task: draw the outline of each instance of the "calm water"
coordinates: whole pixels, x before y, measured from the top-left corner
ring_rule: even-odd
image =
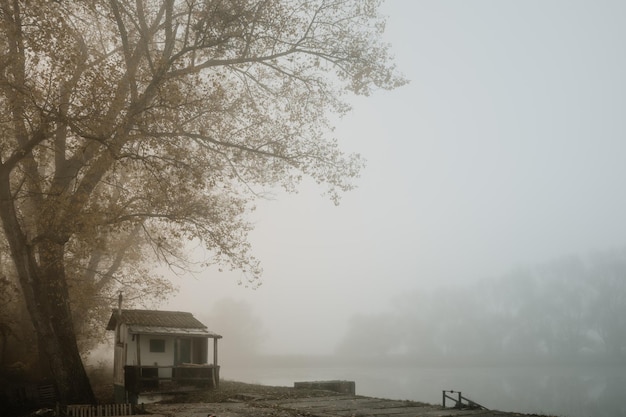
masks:
[[[443,389],[461,391],[463,395],[491,409],[524,413],[532,413],[571,417],[615,417],[626,416],[626,366],[542,367],[480,367],[446,368],[435,367],[401,368],[397,367],[364,369],[360,368],[258,368],[236,369],[229,367],[222,368],[222,378],[268,385],[293,386],[294,381],[331,380],[355,380],[357,394],[361,395],[394,399],[409,399],[441,405]]]

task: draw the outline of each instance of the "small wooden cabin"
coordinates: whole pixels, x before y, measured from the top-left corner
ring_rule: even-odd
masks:
[[[115,331],[114,373],[114,389],[116,402],[129,402],[136,403],[141,395],[150,395],[194,389],[201,387],[217,387],[219,383],[219,374],[217,342],[222,336],[210,331],[190,313],[174,311],[138,310],[114,309],[107,326],[107,330]],[[213,363],[209,363],[209,339],[213,339],[212,354]]]

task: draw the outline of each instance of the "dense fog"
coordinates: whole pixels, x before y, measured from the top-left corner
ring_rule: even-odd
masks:
[[[219,359],[223,378],[288,386],[298,379],[356,379],[357,394],[438,402],[443,389],[461,390],[482,404],[511,411],[557,414],[571,417],[626,415],[626,195],[623,191],[626,177],[626,55],[624,51],[626,2],[617,0],[477,1],[390,0],[380,9],[388,18],[385,34],[398,67],[411,84],[392,91],[373,91],[369,97],[351,98],[352,112],[336,121],[335,135],[345,152],[359,152],[367,162],[355,189],[344,194],[336,207],[313,180],[304,180],[298,193],[267,192],[249,217],[254,226],[249,243],[264,270],[260,287],[248,288],[243,273],[199,264],[194,272],[155,267],[153,283],[172,283],[178,291],[171,297],[167,285],[143,287],[127,300],[133,307],[188,311],[224,338],[219,341]],[[34,336],[10,335],[0,327],[2,357],[10,364],[22,353],[33,356]],[[98,347],[80,346],[91,353],[89,364],[113,362],[111,340]],[[9,281],[1,280],[0,302],[7,306],[17,291]],[[164,296],[164,302],[143,304],[141,296],[151,290]],[[102,300],[102,318],[110,314],[116,300]],[[26,310],[7,311],[21,322],[29,321]],[[190,240],[189,257],[201,250]],[[101,338],[101,327],[87,332]],[[9,337],[20,342],[9,346]]]
[[[330,363],[396,365],[446,365],[603,364],[623,364],[626,353],[626,250],[614,250],[584,257],[572,256],[533,266],[520,267],[502,276],[462,285],[446,286],[430,290],[415,289],[398,294],[381,312],[356,314],[350,317],[345,333],[332,342],[336,348],[330,353],[300,355],[297,351],[285,356],[316,358]],[[223,359],[233,365],[243,361],[248,362],[269,356],[280,356],[263,348],[272,329],[271,323],[263,322],[249,303],[227,298],[217,301],[209,312],[199,312],[199,317],[217,327],[225,335]],[[294,338],[307,329],[300,329],[294,322]]]
[[[615,1],[480,2],[390,2],[381,9],[389,16],[384,39],[390,43],[398,65],[411,84],[390,92],[375,91],[369,98],[354,100],[352,113],[337,122],[336,134],[345,150],[359,152],[368,161],[355,190],[345,193],[338,207],[319,195],[324,191],[308,181],[295,196],[277,191],[250,215],[256,225],[250,240],[264,270],[261,288],[254,290],[237,285],[242,275],[210,268],[185,277],[171,276],[181,291],[166,306],[208,311],[217,299],[226,298],[248,303],[266,330],[260,350],[277,354],[331,354],[359,335],[358,320],[392,318],[407,312],[428,323],[448,304],[441,325],[452,332],[454,316],[475,322],[480,319],[495,321],[492,326],[461,325],[457,332],[478,332],[480,338],[496,341],[480,332],[500,332],[513,322],[532,321],[523,331],[536,336],[552,330],[558,340],[541,339],[532,347],[516,346],[522,352],[548,353],[574,335],[556,325],[567,318],[572,322],[577,305],[602,304],[596,297],[609,292],[601,278],[593,279],[602,263],[594,254],[621,250],[626,244],[626,200],[623,189],[626,126],[623,115],[626,110],[626,60],[618,40],[625,38],[624,3]],[[590,334],[578,329],[594,352],[611,344],[597,324],[580,323],[595,328]],[[442,328],[430,347],[422,343],[419,350],[446,352],[449,337]],[[614,313],[578,311],[584,320],[612,319]],[[495,338],[501,346],[514,345],[517,333]],[[482,308],[463,313],[471,302]],[[569,261],[575,277],[564,272]],[[540,320],[527,313],[551,315]],[[521,297],[530,291],[534,298]]]
[[[516,268],[501,276],[470,283],[450,285],[428,290],[416,289],[399,294],[379,312],[354,314],[350,317],[344,334],[332,342],[335,349],[329,353],[275,353],[265,345],[273,325],[262,321],[249,303],[232,299],[221,299],[202,319],[221,328],[225,337],[221,343],[221,360],[225,378],[276,385],[290,385],[299,380],[343,379],[356,381],[357,393],[379,397],[415,400],[440,403],[442,389],[461,390],[474,400],[501,410],[571,416],[617,416],[626,414],[622,399],[625,392],[626,338],[626,250],[617,249],[584,256],[570,256],[539,264]],[[308,330],[293,323],[294,339]]]
[[[277,192],[272,200],[257,206],[252,242],[264,266],[263,286],[255,290],[237,287],[238,274],[207,271],[179,280],[181,292],[169,305],[200,310],[212,328],[223,333],[224,374],[247,380],[287,384],[298,378],[356,378],[357,392],[439,402],[442,389],[461,389],[494,406],[510,410],[565,415],[626,415],[620,399],[625,395],[623,374],[626,327],[626,200],[622,191],[624,179],[626,88],[626,59],[619,40],[626,38],[625,5],[620,1],[480,2],[392,1],[382,7],[389,16],[385,38],[393,45],[397,63],[412,84],[392,92],[376,92],[365,100],[354,100],[352,114],[338,122],[336,133],[345,148],[360,152],[368,162],[356,189],[344,195],[338,208],[318,197],[321,190],[308,182],[297,196]],[[237,353],[245,334],[250,336],[240,357]],[[214,303],[223,298],[222,312]]]
[[[623,362],[626,350],[626,252],[620,251],[593,256],[586,259],[571,257],[534,267],[520,268],[502,277],[466,285],[443,288],[433,291],[416,290],[399,295],[387,312],[376,314],[364,314],[353,317],[347,333],[338,347],[337,353],[353,358],[399,361],[420,364],[445,362],[482,364]]]

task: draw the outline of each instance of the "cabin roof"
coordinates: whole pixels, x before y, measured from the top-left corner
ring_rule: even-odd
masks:
[[[131,332],[136,333],[169,334],[178,334],[203,335],[208,337],[221,338],[221,336],[208,330],[206,326],[198,320],[189,312],[152,310],[134,310],[122,309],[121,311],[114,309],[107,325],[107,330],[115,330],[117,325],[123,323],[129,326]]]

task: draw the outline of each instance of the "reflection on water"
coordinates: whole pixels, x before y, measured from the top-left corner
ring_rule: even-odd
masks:
[[[543,366],[522,367],[479,367],[445,368],[435,367],[403,368],[397,367],[364,369],[360,368],[258,368],[234,369],[228,366],[222,369],[222,378],[271,385],[292,386],[294,381],[342,379],[355,381],[357,394],[394,399],[407,399],[441,404],[442,390],[462,391],[463,395],[489,408],[522,413],[535,413],[571,417],[613,417],[626,416],[626,366],[547,367]]]

